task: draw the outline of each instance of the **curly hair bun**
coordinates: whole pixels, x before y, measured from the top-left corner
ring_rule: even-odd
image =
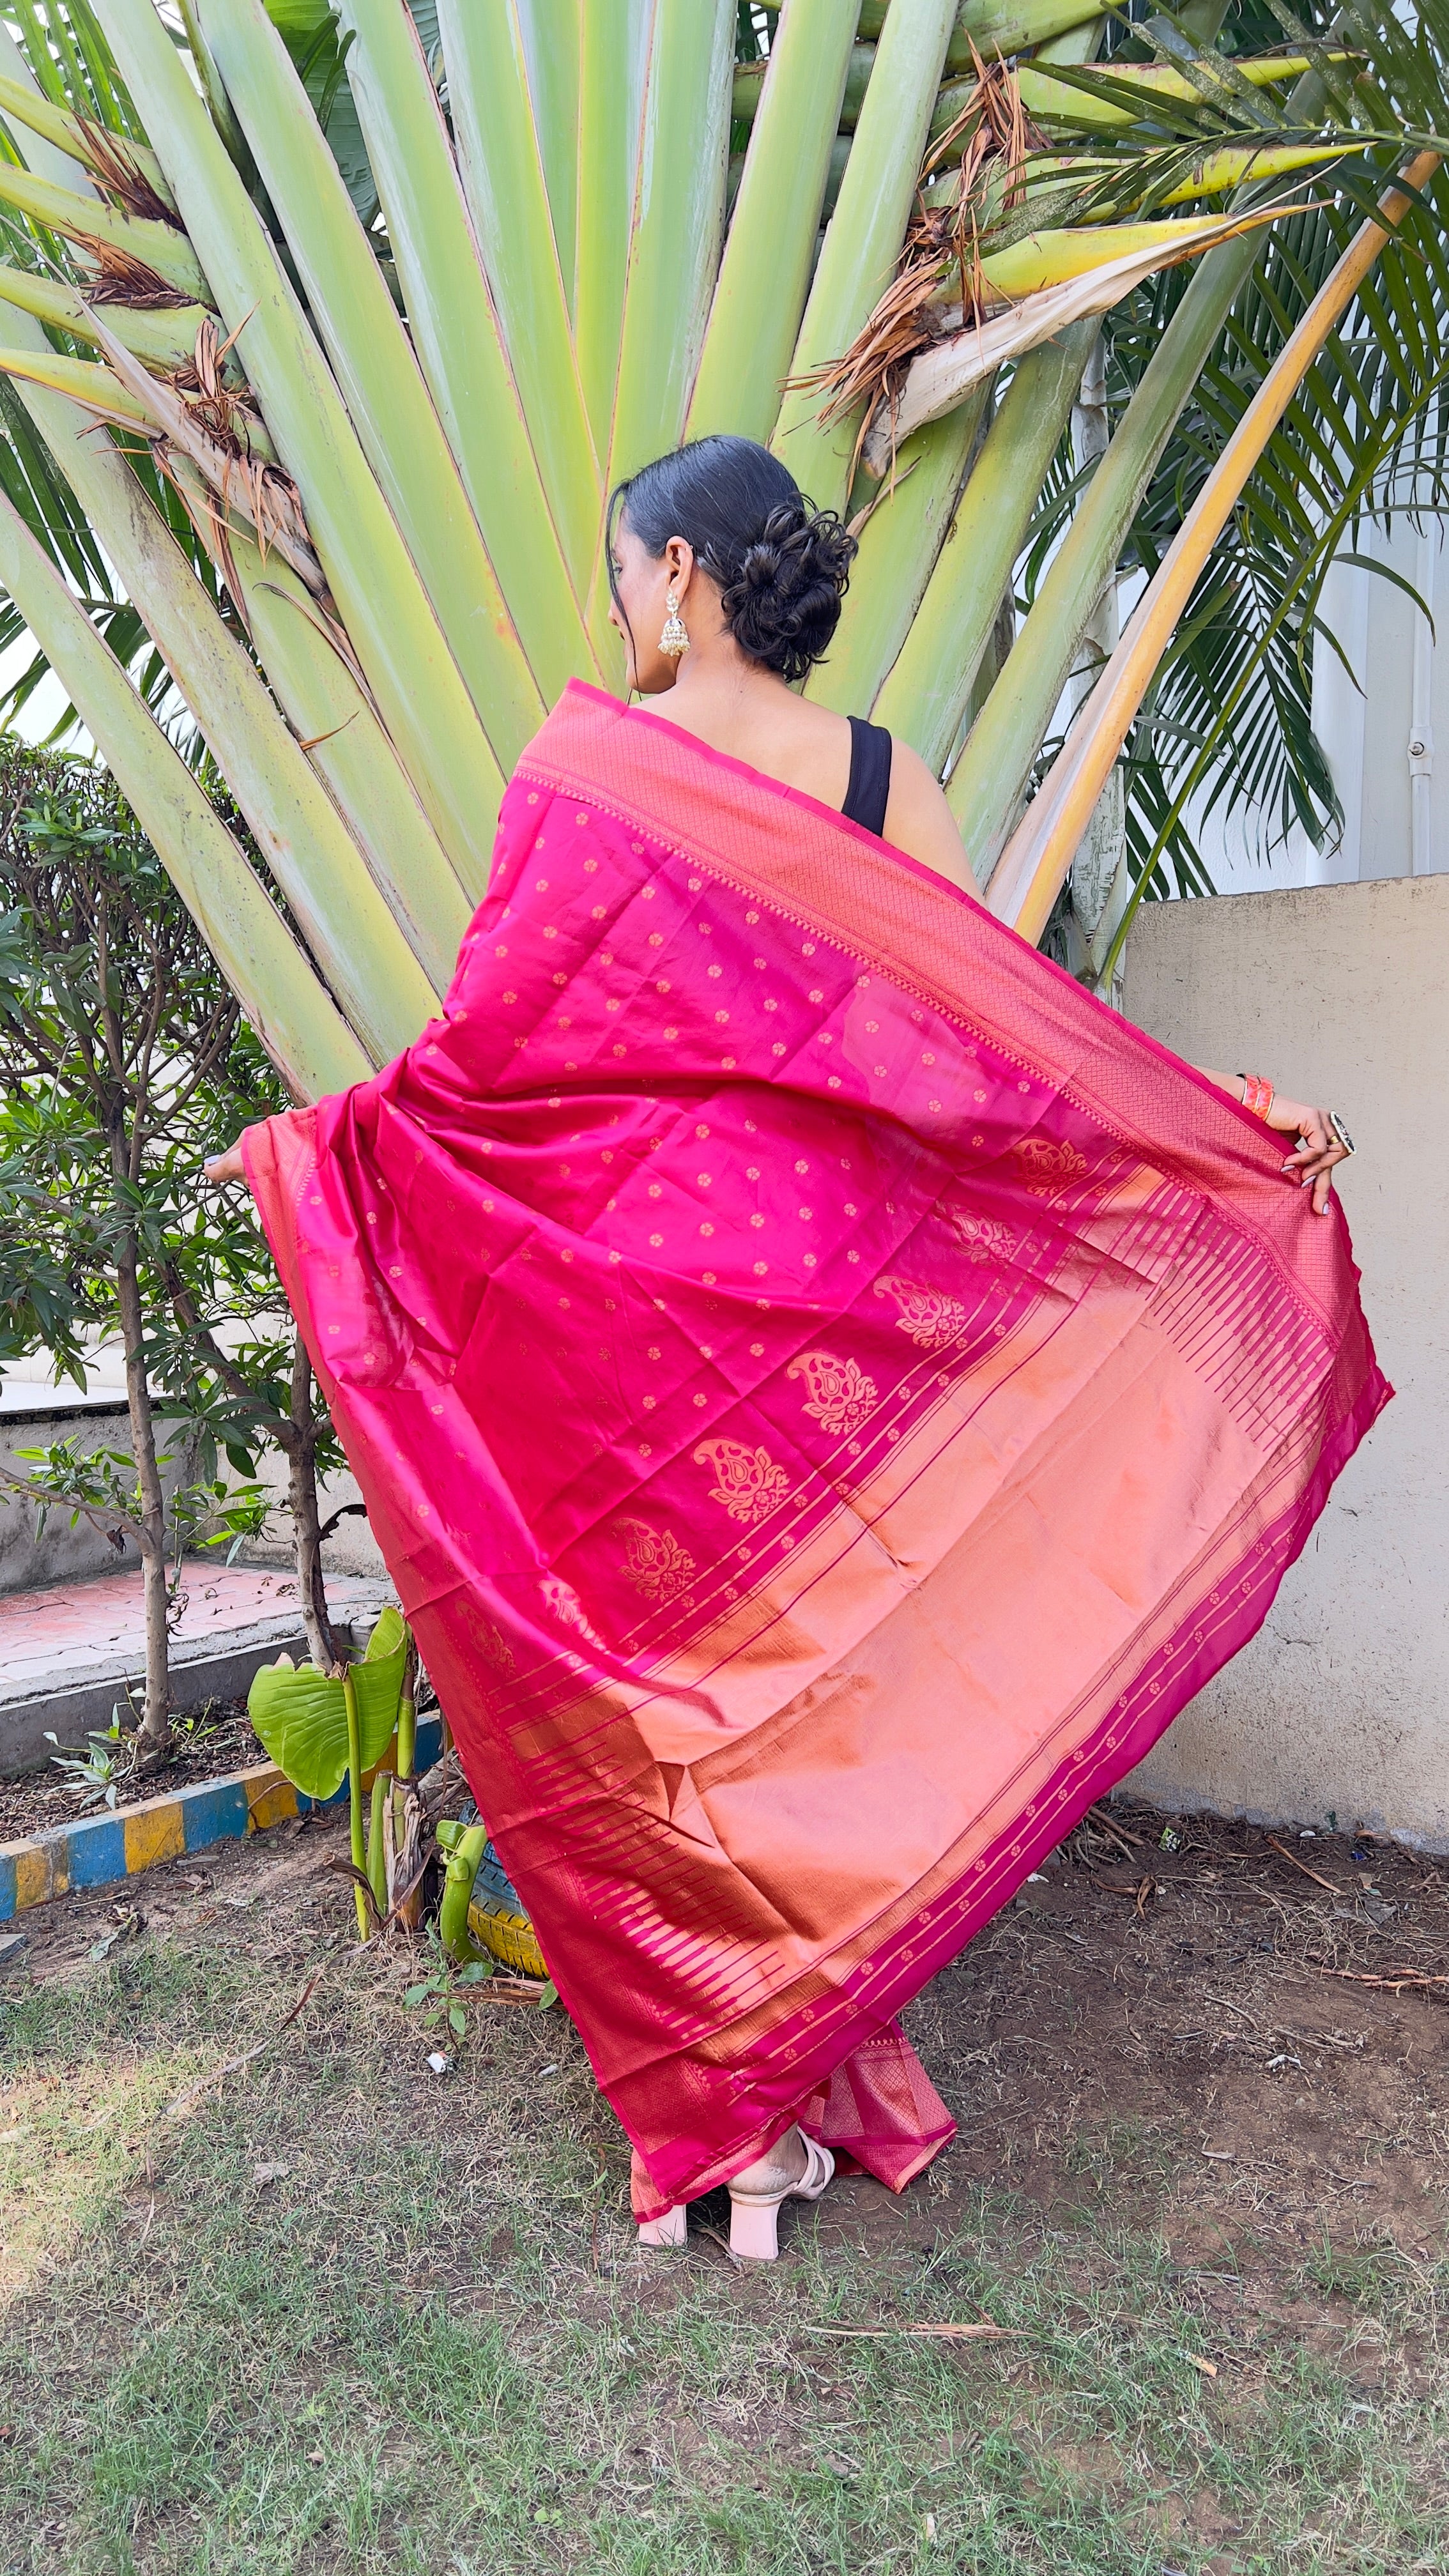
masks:
[[[856,543],[834,511],[814,511],[785,465],[761,444],[735,435],[720,432],[660,456],[615,490],[609,505],[610,532],[621,515],[656,560],[674,535],[689,541],[699,565],[719,587],[724,618],[743,654],[793,682],[823,656],[836,627]]]
[[[803,501],[782,503],[771,511],[758,537],[744,551],[735,576],[721,586],[721,607],[730,630],[744,654],[793,682],[802,678],[827,649],[836,627],[856,545],[835,511],[811,512]]]

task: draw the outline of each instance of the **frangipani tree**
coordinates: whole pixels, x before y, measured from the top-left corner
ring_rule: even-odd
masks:
[[[14,159],[2,162],[0,582],[116,773],[263,1038],[301,1095],[346,1083],[408,1041],[434,1005],[487,872],[495,811],[511,763],[570,675],[619,685],[601,545],[610,486],[679,438],[727,428],[771,441],[815,500],[853,517],[862,542],[836,646],[811,692],[890,724],[939,768],[988,901],[1039,933],[1094,803],[1258,460],[1287,536],[1282,598],[1301,602],[1377,454],[1430,416],[1438,381],[1447,275],[1432,190],[1445,125],[1438,0],[1407,30],[1378,0],[1350,0],[1327,42],[1275,4],[1275,42],[1248,9],[1115,28],[1081,0],[456,0],[12,0],[0,109]],[[1068,771],[1028,803],[1057,705],[1145,503],[1189,421],[1197,444],[1178,478],[1188,526],[1077,721]],[[1067,425],[1102,314],[1160,294],[1163,325],[1094,471],[1061,494]],[[168,736],[181,712],[228,781],[272,880],[257,875]],[[1029,617],[1009,635],[1002,597],[1045,512],[1063,524]],[[1364,285],[1394,221],[1403,236]]]

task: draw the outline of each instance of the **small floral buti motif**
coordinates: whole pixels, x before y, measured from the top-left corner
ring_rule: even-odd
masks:
[[[709,1497],[724,1507],[733,1521],[749,1526],[759,1522],[786,1499],[790,1481],[785,1469],[771,1459],[764,1446],[753,1447],[731,1439],[717,1438],[702,1443],[693,1453],[694,1462],[709,1467],[716,1479]]]
[[[1019,1159],[1023,1182],[1029,1193],[1043,1198],[1052,1196],[1086,1173],[1087,1159],[1068,1143],[1052,1144],[1046,1140],[1033,1138],[1019,1141],[1013,1148]]]
[[[878,1391],[874,1380],[864,1373],[854,1360],[843,1361],[823,1349],[802,1353],[786,1371],[790,1379],[804,1378],[807,1390],[803,1413],[816,1420],[832,1435],[847,1436],[858,1430],[877,1401]]]
[[[1005,1263],[1015,1250],[1015,1238],[1009,1228],[995,1219],[956,1210],[949,1212],[948,1221],[958,1244],[969,1260],[978,1265],[990,1262]]]
[[[933,1352],[944,1349],[958,1338],[966,1325],[965,1309],[959,1301],[933,1289],[893,1276],[885,1276],[875,1283],[874,1294],[891,1298],[901,1310],[896,1325],[922,1349]]]
[[[657,1530],[639,1520],[629,1519],[623,1524],[626,1542],[625,1575],[653,1605],[666,1603],[688,1588],[696,1569],[696,1561],[671,1532]]]
[[[605,1650],[605,1642],[592,1625],[576,1592],[561,1576],[550,1575],[542,1578],[540,1589],[547,1607],[561,1623],[576,1630],[592,1645]]]

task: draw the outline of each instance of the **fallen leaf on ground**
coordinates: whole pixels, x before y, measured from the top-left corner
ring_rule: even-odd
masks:
[[[737,2254],[723,2233],[708,2222],[701,2221],[699,2225],[699,2232],[708,2237],[722,2249],[732,2264],[738,2269],[744,2269],[743,2258]]]
[[[287,2176],[290,2170],[287,2165],[280,2163],[261,2163],[254,2166],[253,2179],[255,2184],[264,2187]]]
[[[1202,2373],[1214,2379],[1218,2376],[1218,2365],[1205,2357],[1186,2351],[1183,2357]]]
[[[113,1923],[90,1948],[89,1957],[103,1961],[118,1944],[138,1936],[145,1926],[145,1917],[137,1910],[112,1907]]]
[[[1019,2337],[1029,2330],[1006,2328],[989,2321],[976,2322],[908,2323],[875,2327],[812,2325],[806,2331],[838,2337],[876,2337],[903,2335],[944,2339],[987,2339]]]

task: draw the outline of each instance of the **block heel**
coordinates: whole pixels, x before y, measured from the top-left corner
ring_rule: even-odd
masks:
[[[806,2159],[804,2172],[794,2181],[776,2182],[778,2148],[732,2181],[729,2187],[731,2203],[730,2252],[741,2261],[769,2262],[778,2258],[778,2213],[783,2200],[796,2198],[812,2202],[820,2199],[834,2174],[834,2160],[829,2151],[798,2130]]]

